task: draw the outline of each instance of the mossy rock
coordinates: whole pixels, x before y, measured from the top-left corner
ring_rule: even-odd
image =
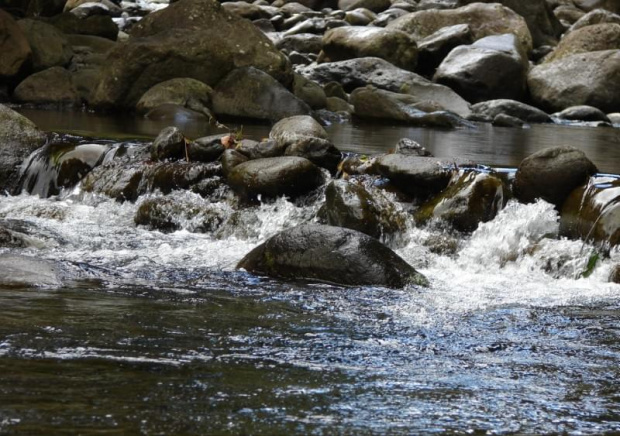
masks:
[[[507,190],[502,179],[492,173],[467,170],[462,170],[455,174],[446,189],[420,206],[415,215],[416,223],[423,224],[434,218],[443,220],[449,223],[456,229],[460,231],[470,232],[476,229],[479,223],[491,221],[504,206],[507,200]]]

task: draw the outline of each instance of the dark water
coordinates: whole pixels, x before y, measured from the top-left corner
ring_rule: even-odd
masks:
[[[620,286],[607,282],[612,267],[620,262],[619,249],[600,261],[588,278],[579,278],[594,248],[580,242],[557,239],[557,212],[543,201],[528,206],[510,202],[495,220],[483,225],[469,237],[461,234],[455,254],[436,254],[423,247],[426,240],[446,236],[441,229],[410,228],[393,241],[398,254],[430,278],[429,289],[346,288],[257,278],[233,268],[241,257],[264,239],[313,215],[320,204],[296,205],[283,199],[242,211],[238,228],[225,239],[182,231],[165,234],[135,226],[133,218],[141,202],[122,204],[76,191],[48,199],[32,196],[0,197],[0,219],[27,222],[37,246],[0,251],[55,261],[64,273],[61,287],[19,288],[0,278],[0,435],[90,435],[363,434],[620,434]],[[539,126],[524,130],[499,129],[483,126],[475,130],[444,131],[383,126],[332,126],[329,133],[343,149],[368,153],[386,150],[402,136],[412,137],[442,156],[459,156],[490,164],[512,166],[539,146],[568,142],[584,148],[601,170],[618,173],[617,130]],[[45,130],[93,131],[97,135],[154,136],[162,125],[88,115],[26,112]],[[170,194],[203,208],[204,200],[188,192]],[[269,126],[243,126],[247,137],[266,135]],[[185,132],[190,137],[208,133],[196,124]],[[231,206],[224,202],[216,206],[227,212]]]
[[[469,159],[476,163],[497,166],[517,167],[523,158],[543,148],[560,145],[570,145],[583,150],[602,172],[620,174],[620,128],[546,125],[533,125],[526,129],[494,127],[489,124],[477,124],[475,128],[466,128],[454,130],[416,128],[410,127],[359,123],[334,124],[327,128],[333,142],[342,150],[370,154],[387,152],[400,138],[407,137],[417,141],[434,153],[437,157]],[[61,130],[94,135],[118,135],[154,137],[163,128],[172,124],[177,125],[188,137],[193,138],[227,131],[214,129],[204,122],[178,120],[174,122],[166,121],[154,121],[132,116],[105,116],[82,112],[63,112],[21,109],[22,113],[31,119],[44,130]],[[243,135],[256,140],[268,136],[270,127],[266,125],[243,124]],[[230,124],[231,130],[236,131],[240,126]]]

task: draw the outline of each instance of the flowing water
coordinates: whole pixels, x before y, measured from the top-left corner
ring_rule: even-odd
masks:
[[[343,288],[329,285],[267,279],[234,270],[239,259],[261,241],[285,228],[312,219],[320,203],[296,204],[284,199],[243,210],[230,227],[216,234],[191,233],[192,221],[182,222],[183,230],[167,234],[134,225],[135,212],[145,197],[131,205],[84,193],[78,187],[47,199],[26,195],[0,198],[0,221],[29,227],[29,248],[0,249],[0,253],[20,254],[56,262],[63,285],[26,288],[16,285],[0,286],[0,434],[164,435],[211,434],[618,434],[620,427],[620,286],[607,282],[611,269],[620,259],[617,248],[601,259],[587,279],[582,275],[595,248],[581,242],[558,239],[558,212],[544,202],[527,205],[510,202],[494,221],[481,225],[473,234],[454,237],[438,226],[407,229],[390,245],[431,280],[431,287],[395,290],[376,287]],[[414,137],[440,155],[463,156],[489,164],[513,166],[531,150],[577,138],[601,170],[619,173],[617,129],[537,127],[524,131],[483,127],[475,131],[442,131],[375,126],[371,128],[332,126],[331,133],[342,149],[370,153],[390,147],[400,136]],[[43,128],[152,135],[156,130],[93,129],[89,124],[46,126],[37,120]],[[234,214],[228,201],[212,205],[192,193],[169,194],[202,207],[216,207],[225,214]],[[263,136],[268,128],[252,126],[245,134]],[[442,241],[452,249],[437,252],[430,241]]]

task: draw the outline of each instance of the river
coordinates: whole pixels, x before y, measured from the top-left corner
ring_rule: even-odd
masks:
[[[133,218],[139,204],[119,203],[77,189],[48,199],[27,195],[0,198],[0,219],[28,225],[37,247],[0,250],[59,262],[64,277],[62,286],[30,288],[3,286],[0,294],[0,434],[162,435],[217,434],[618,434],[620,424],[620,286],[607,282],[612,266],[620,262],[618,249],[599,262],[590,277],[580,277],[594,248],[581,242],[553,238],[558,230],[558,212],[544,202],[527,205],[510,202],[494,221],[482,225],[472,234],[455,239],[440,228],[410,228],[392,243],[395,251],[429,278],[431,287],[394,290],[375,287],[352,288],[261,278],[233,269],[242,256],[267,237],[311,218],[319,204],[295,204],[282,199],[245,210],[224,238],[182,230],[167,234],[135,226]],[[440,157],[463,157],[494,166],[515,167],[525,155],[547,146],[563,144],[581,147],[603,172],[620,173],[619,129],[605,128],[534,126],[528,129],[476,128],[449,131],[377,125],[332,125],[328,132],[341,150],[369,153],[385,151],[401,137],[416,139]],[[141,120],[103,117],[91,114],[23,111],[45,130],[88,132],[91,136],[125,138],[156,135],[162,125]],[[455,250],[437,254],[427,248],[429,239],[444,238]],[[257,139],[267,134],[269,126],[244,126],[244,136]],[[183,125],[189,137],[205,135],[204,125]],[[177,193],[201,207],[203,199],[191,193]]]

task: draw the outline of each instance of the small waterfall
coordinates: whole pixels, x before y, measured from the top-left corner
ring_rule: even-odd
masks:
[[[45,198],[50,196],[59,194],[61,190],[75,186],[83,177],[95,167],[115,154],[118,148],[108,144],[87,143],[83,144],[78,144],[67,141],[49,143],[32,153],[22,166],[22,174],[19,185],[18,192],[25,192]]]

